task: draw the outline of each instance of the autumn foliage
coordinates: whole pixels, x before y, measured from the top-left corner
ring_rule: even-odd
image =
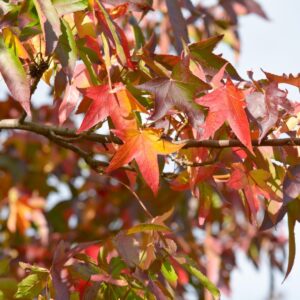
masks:
[[[9,92],[0,103],[1,150],[0,155],[0,299],[188,299],[192,289],[201,299],[218,299],[221,293],[230,294],[230,276],[236,265],[236,251],[243,251],[257,268],[262,253],[267,253],[272,270],[279,269],[285,277],[291,272],[295,255],[294,227],[300,216],[299,121],[299,105],[289,100],[287,91],[282,88],[282,82],[300,88],[300,76],[265,73],[264,79],[256,79],[250,71],[247,78],[242,78],[233,66],[214,50],[219,43],[227,43],[235,53],[239,53],[238,22],[240,15],[254,13],[267,20],[266,14],[254,0],[225,0],[216,5],[204,6],[200,1],[180,0],[42,0],[0,1],[0,73]],[[288,268],[285,269],[285,246],[288,241]],[[46,85],[49,92],[49,99],[41,99]],[[288,235],[274,227],[287,226]]]

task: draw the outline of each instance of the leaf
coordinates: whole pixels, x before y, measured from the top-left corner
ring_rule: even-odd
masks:
[[[233,131],[241,142],[253,153],[249,124],[244,107],[245,107],[244,94],[242,91],[235,87],[231,80],[229,78],[225,85],[200,98],[196,99],[197,103],[204,106],[209,107],[209,112],[205,122],[204,128],[203,139],[211,137],[222,125],[226,121],[228,122]]]
[[[130,15],[129,22],[131,26],[132,26],[135,38],[135,49],[137,50],[143,47],[145,43],[145,38],[142,30],[137,21],[134,17],[133,14],[131,17]]]
[[[102,0],[102,2],[108,3],[114,5],[120,5],[125,3],[129,3],[130,9],[136,11],[146,11],[151,9],[153,0]]]
[[[68,118],[75,108],[79,100],[80,96],[80,94],[74,83],[70,83],[72,84],[67,84],[63,99],[59,106],[58,113],[59,125],[63,124]]]
[[[4,295],[2,299],[4,300],[11,299],[15,299],[14,296],[17,290],[18,282],[15,280],[17,279],[6,277],[1,277],[0,280],[0,293],[1,291]],[[1,298],[1,293],[0,295],[0,300]]]
[[[268,80],[271,81],[278,83],[283,83],[295,86],[299,88],[300,88],[300,74],[294,76],[291,74],[287,75],[285,74],[281,75],[277,75],[263,71],[265,74]]]
[[[283,281],[285,281],[289,275],[293,267],[296,253],[296,245],[294,227],[295,229],[296,219],[290,214],[292,213],[288,212],[288,226],[289,234],[288,247],[289,251],[288,258],[288,264],[286,273]]]
[[[187,258],[188,261],[189,262],[182,265],[188,272],[197,278],[204,287],[205,288],[211,293],[215,300],[216,299],[220,299],[220,292],[216,286],[199,270],[197,268],[195,265],[195,264],[191,259]]]
[[[91,276],[91,281],[99,282],[103,282],[114,285],[121,287],[124,287],[129,285],[125,279],[115,279],[110,276],[111,275],[103,274],[96,274]]]
[[[74,71],[77,59],[77,48],[73,33],[69,25],[66,21],[62,19],[61,22],[61,27],[62,33],[60,37],[59,38],[58,44],[55,50],[56,53],[61,64],[63,69],[68,76],[70,81],[71,77],[72,78]]]
[[[48,273],[35,273],[29,275],[21,281],[18,285],[18,289],[15,295],[15,298],[19,299],[20,298],[28,298],[33,299],[38,296],[41,292],[46,286],[48,277]]]
[[[25,270],[29,270],[34,273],[49,273],[49,270],[45,268],[33,265],[31,265],[27,263],[23,262],[19,262],[20,267]]]
[[[88,0],[53,0],[53,5],[54,5],[57,12],[60,16],[67,14],[73,13],[79,11],[81,11],[87,8],[88,6]]]
[[[61,28],[61,24],[60,19],[54,6],[50,0],[33,0],[35,6],[37,10],[40,22],[45,39],[46,43],[46,47],[45,52],[46,56],[50,55],[56,47],[59,39],[62,33]]]
[[[150,231],[155,231],[170,232],[170,229],[167,227],[162,225],[156,224],[144,223],[146,224],[139,224],[135,226],[134,226],[127,230],[127,234],[129,235],[143,232]]]
[[[159,185],[159,171],[157,159],[157,155],[161,154],[162,155],[170,154],[175,152],[182,148],[185,144],[173,144],[165,140],[161,139],[161,130],[153,129],[148,128],[143,130],[132,129],[122,132],[116,130],[115,133],[122,139],[124,143],[118,150],[111,161],[109,166],[106,171],[108,173],[123,166],[124,165],[135,159],[142,174],[146,182],[156,196]]]
[[[11,29],[7,27],[8,28],[3,28],[2,32],[5,44],[6,44],[8,48],[12,48],[14,52],[14,54],[20,58],[25,59],[29,59],[28,53],[23,45],[20,41],[18,37],[15,35]]]
[[[277,122],[280,116],[280,108],[282,107],[286,109],[287,111],[291,110],[291,106],[289,102],[286,97],[287,95],[287,91],[283,91],[278,88],[276,83],[271,83],[266,89],[264,94],[260,92],[255,92],[251,94],[246,96],[247,109],[253,119],[259,126],[260,131],[259,142],[264,138],[269,131]]]
[[[176,107],[186,113],[190,121],[195,128],[198,128],[203,122],[203,115],[195,103],[193,99],[196,93],[205,90],[210,89],[211,86],[199,79],[190,72],[189,67],[189,62],[186,58],[184,61],[180,61],[174,68],[172,73],[171,78],[165,78],[163,77],[154,79],[145,83],[136,86],[137,88],[142,89],[154,94],[155,102],[154,111],[151,117],[151,120],[156,121],[160,119],[167,114],[167,113],[171,108]]]
[[[300,195],[300,165],[295,165],[297,166],[290,166],[287,170],[283,183],[283,201],[284,205],[286,205],[295,199]]]
[[[176,286],[177,281],[178,277],[178,276],[172,265],[169,260],[165,259],[167,260],[163,261],[161,268],[161,271],[163,275],[167,280],[168,282],[174,286]]]
[[[168,8],[168,14],[173,31],[173,33],[175,40],[175,47],[177,51],[180,55],[183,49],[182,40],[187,43],[189,43],[189,38],[188,34],[186,21],[183,16],[182,13],[180,5],[178,0],[166,0],[167,10]]]
[[[147,288],[148,286],[148,288],[153,294],[156,298],[156,300],[167,300],[169,299],[163,292],[160,287],[157,283],[157,282],[154,281],[150,279]]]
[[[26,112],[28,116],[31,116],[30,103],[30,86],[28,81],[23,67],[18,57],[14,53],[12,49],[6,47],[2,35],[0,35],[0,72],[9,90],[14,98],[21,104],[23,108]]]
[[[132,64],[130,57],[129,49],[127,39],[124,33],[120,27],[113,21],[109,14],[106,10],[102,3],[98,0],[97,1],[98,5],[100,9],[98,16],[99,21],[101,22],[105,29],[106,28],[107,28],[112,38],[112,42],[114,43],[118,57],[123,65],[128,65],[129,67],[133,67]]]
[[[270,177],[270,173],[266,171],[261,169],[251,170],[247,170],[243,164],[239,163],[233,163],[232,166],[233,171],[227,183],[228,186],[232,188],[237,190],[242,189],[244,190],[248,205],[253,216],[255,216],[261,206],[262,197],[270,200],[270,196],[274,195],[272,191],[269,187],[266,182]]]
[[[116,92],[116,94],[111,91],[109,85],[100,85],[91,87],[83,91],[83,96],[93,100],[87,111],[84,119],[77,133],[79,133],[88,129],[105,120],[109,116],[111,117],[114,124],[117,129],[129,128],[136,127],[136,122],[133,115],[132,116],[133,111],[146,111],[131,94],[125,87],[120,86]]]
[[[201,67],[211,76],[214,76],[227,62],[226,71],[231,77],[236,80],[241,80],[241,78],[233,66],[220,56],[213,53],[213,51],[217,44],[223,39],[223,35],[220,35],[206,39],[196,43],[194,43],[189,46],[191,57],[193,59],[200,63]]]
[[[246,11],[246,13],[251,14],[249,13],[254,13],[267,20],[269,19],[261,7],[256,1],[252,0],[223,0],[223,1],[219,3],[222,5],[233,23],[235,26],[238,22],[238,9],[234,6],[237,5],[241,5]]]
[[[116,247],[117,250],[124,261],[129,267],[135,267],[140,264],[139,263],[139,248],[137,244],[137,241],[132,237],[125,234],[122,230],[114,239],[114,243]]]

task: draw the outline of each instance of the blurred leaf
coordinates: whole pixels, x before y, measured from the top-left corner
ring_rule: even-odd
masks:
[[[182,14],[180,2],[177,0],[166,0],[167,10],[168,8],[168,13],[171,25],[173,30],[173,34],[175,39],[175,47],[177,51],[178,54],[181,54],[182,50],[183,50],[182,41],[189,43],[189,39],[186,20],[185,19]]]
[[[114,242],[119,253],[122,258],[129,267],[136,267],[139,263],[139,248],[136,240],[132,237],[127,235],[122,231],[115,237]]]
[[[18,289],[15,298],[19,299],[20,298],[27,298],[32,299],[38,296],[41,292],[46,286],[48,277],[48,273],[46,273],[40,272],[42,273],[37,273],[31,274],[26,277],[18,284]]]
[[[57,11],[60,16],[63,15],[73,13],[79,11],[85,10],[88,6],[88,0],[53,0],[53,4],[55,7]]]
[[[168,232],[171,230],[167,227],[162,225],[155,224],[151,224],[150,223],[146,224],[139,224],[135,226],[134,226],[127,230],[127,234],[129,235],[142,232],[153,231],[157,231]]]
[[[178,276],[172,265],[168,259],[167,259],[162,262],[161,271],[163,275],[172,286],[176,286],[177,281],[178,277]]]
[[[25,270],[29,270],[34,273],[49,273],[49,270],[48,269],[33,265],[27,264],[29,263],[19,262],[20,267]]]
[[[285,276],[283,281],[285,281],[289,275],[293,267],[296,253],[296,249],[295,234],[294,230],[296,222],[296,220],[293,215],[289,212],[288,213],[288,227],[289,233],[288,250],[289,248],[288,255],[288,264]]]
[[[18,283],[16,279],[7,277],[1,277],[0,280],[0,290],[3,294],[3,299],[6,300],[10,299],[14,299],[14,297],[13,297],[16,292],[18,288]]]
[[[187,271],[198,279],[203,286],[205,288],[211,293],[215,300],[216,299],[220,299],[220,292],[216,286],[196,267],[193,261],[190,260],[192,259],[187,258],[188,263],[186,263],[182,265]]]
[[[300,165],[295,165],[297,166],[290,166],[287,170],[283,183],[283,203],[286,205],[290,202],[297,198],[300,194]]]

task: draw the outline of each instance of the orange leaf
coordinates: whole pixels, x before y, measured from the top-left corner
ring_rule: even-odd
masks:
[[[135,159],[142,174],[146,182],[152,190],[155,195],[157,194],[159,185],[159,169],[157,159],[157,155],[161,154],[162,155],[170,154],[177,151],[182,148],[185,144],[173,144],[165,140],[161,139],[161,131],[156,129],[149,128],[143,130],[131,129],[124,132],[117,130],[114,132],[123,140],[124,144],[118,150],[111,161],[109,166],[105,172],[110,172],[121,167],[126,164]]]

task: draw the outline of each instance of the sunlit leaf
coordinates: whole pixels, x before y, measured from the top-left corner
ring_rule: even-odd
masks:
[[[18,57],[14,53],[13,49],[7,47],[4,42],[2,35],[0,35],[0,72],[13,97],[20,103],[28,115],[31,116],[30,103],[30,87],[23,67]]]

